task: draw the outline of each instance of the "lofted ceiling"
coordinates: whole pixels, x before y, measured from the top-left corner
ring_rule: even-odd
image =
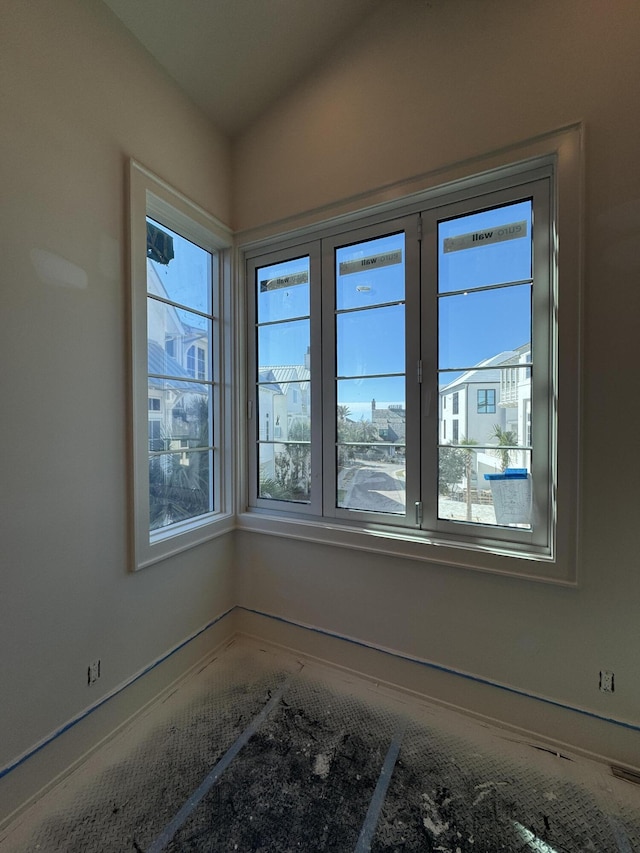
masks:
[[[103,0],[135,37],[199,107],[229,136],[234,137],[323,60],[338,42],[356,36],[357,28],[380,0]]]

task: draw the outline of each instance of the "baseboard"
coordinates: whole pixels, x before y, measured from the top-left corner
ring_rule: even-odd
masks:
[[[241,634],[285,651],[375,682],[410,694],[414,698],[472,717],[512,735],[519,741],[548,748],[555,752],[583,757],[608,765],[617,765],[635,774],[640,770],[640,727],[620,721],[604,718],[588,711],[487,681],[390,650],[379,648],[268,614],[237,607],[236,629]]]
[[[199,630],[135,675],[109,695],[101,699],[58,730],[50,734],[12,764],[2,770],[0,781],[0,831],[32,803],[57,784],[92,753],[134,720],[150,705],[162,698],[221,649],[231,642],[235,633],[236,611],[232,609]]]
[[[415,700],[427,702],[476,719],[501,730],[518,741],[550,748],[555,752],[588,758],[637,776],[640,771],[640,728],[620,721],[608,720],[583,709],[564,706],[560,703],[440,667],[435,664],[268,614],[235,607],[170,651],[110,695],[54,733],[5,770],[0,782],[0,831],[24,809],[58,783],[92,753],[139,716],[151,704],[159,700],[224,647],[242,635],[274,648],[376,683],[377,687],[408,693]]]

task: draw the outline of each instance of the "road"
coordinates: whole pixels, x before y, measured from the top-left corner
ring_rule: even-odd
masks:
[[[394,463],[366,463],[358,468],[354,467],[343,469],[339,479],[339,488],[345,492],[339,506],[350,509],[400,514],[404,514],[406,501],[404,473],[402,462],[398,461]]]

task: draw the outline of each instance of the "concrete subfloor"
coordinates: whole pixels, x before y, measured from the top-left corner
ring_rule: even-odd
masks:
[[[185,678],[172,693],[152,705],[0,833],[0,853],[35,851],[75,853],[213,851],[249,853],[304,851],[396,853],[414,851],[450,853],[585,853],[629,853],[640,850],[640,787],[613,777],[609,769],[577,756],[555,754],[522,741],[516,736],[349,674],[244,640],[237,640],[204,667]]]

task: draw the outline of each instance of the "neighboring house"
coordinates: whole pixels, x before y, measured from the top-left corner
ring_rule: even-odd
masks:
[[[268,479],[275,477],[275,456],[279,449],[277,443],[301,439],[310,422],[310,369],[305,365],[265,366],[259,372],[258,405],[258,438],[260,442],[260,469],[261,477]]]
[[[167,303],[149,299],[148,306],[148,371],[149,375],[148,416],[149,451],[174,450],[184,451],[198,439],[199,423],[198,418],[189,417],[189,411],[207,395],[207,387],[189,379],[208,379],[208,345],[206,332],[183,322],[176,308]],[[147,279],[149,293],[162,298],[168,297],[153,261],[147,260]]]
[[[467,440],[473,440],[480,446],[497,446],[498,442],[494,434],[496,426],[506,432],[511,431],[517,435],[517,444],[524,447],[531,445],[531,369],[529,365],[531,358],[530,343],[512,350],[502,352],[479,363],[473,368],[440,389],[440,444],[455,444]],[[480,479],[486,473],[495,473],[501,469],[501,461],[494,451],[479,449],[475,455],[476,465],[473,477]],[[527,453],[515,451],[511,455],[509,463],[512,467],[530,467]]]
[[[406,409],[400,404],[393,404],[385,408],[378,408],[375,399],[371,401],[371,419],[381,442],[389,443],[385,449],[389,456],[395,455],[398,451],[403,452],[406,438]],[[392,444],[399,445],[399,447],[389,446]]]

